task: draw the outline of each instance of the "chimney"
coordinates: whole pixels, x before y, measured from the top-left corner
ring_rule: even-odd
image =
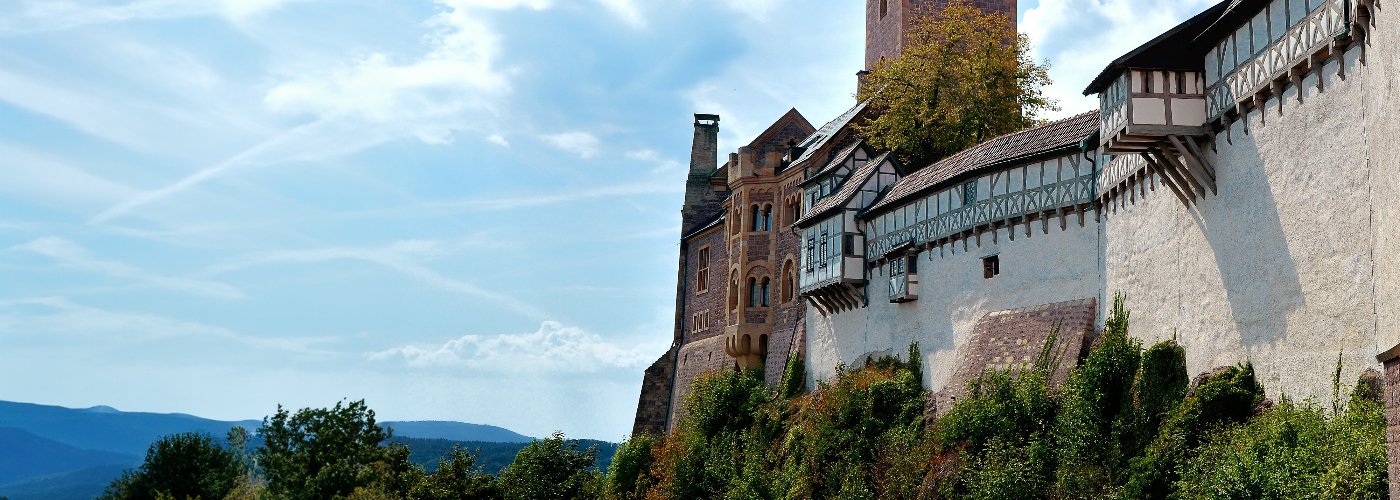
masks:
[[[694,114],[694,132],[689,173],[686,183],[685,201],[682,211],[683,218],[682,229],[683,234],[691,231],[699,224],[714,216],[720,209],[721,195],[711,186],[710,177],[718,167],[718,149],[717,140],[720,116],[712,114]]]

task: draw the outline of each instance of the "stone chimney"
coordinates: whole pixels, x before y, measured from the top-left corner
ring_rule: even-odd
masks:
[[[722,193],[716,192],[709,179],[718,167],[718,146],[717,142],[720,116],[711,114],[695,114],[694,131],[689,172],[686,183],[685,199],[682,211],[683,218],[682,233],[689,233],[721,210]]]

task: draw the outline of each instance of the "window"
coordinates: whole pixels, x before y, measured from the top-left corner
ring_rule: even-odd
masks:
[[[732,311],[738,309],[739,301],[739,294],[740,292],[738,288],[739,281],[737,271],[732,273],[730,278],[728,299],[729,305],[729,309]]]
[[[788,260],[784,265],[782,280],[779,285],[781,301],[785,303],[790,302],[793,298],[794,281],[793,278],[792,261]]]
[[[771,291],[770,280],[768,277],[763,278],[761,283],[760,304],[763,307],[768,307],[770,304]]]
[[[749,300],[749,307],[757,307],[760,305],[760,301],[758,283],[756,278],[751,278],[748,280]]]
[[[983,263],[984,279],[991,279],[999,274],[999,256],[995,255],[983,258]]]
[[[761,231],[771,231],[773,208],[771,204],[765,205],[762,211],[761,223]]]
[[[753,205],[751,208],[752,214],[751,231],[760,231],[762,227],[762,216],[759,205]]]
[[[816,256],[816,237],[809,237],[806,249],[806,270],[809,274],[814,271]]]
[[[963,191],[964,205],[972,205],[977,199],[977,181],[974,179],[964,184]]]
[[[819,266],[824,268],[827,266],[828,248],[828,239],[829,239],[827,231],[824,229],[821,233],[819,242],[818,263]]]
[[[698,253],[697,272],[697,281],[696,294],[708,291],[709,273],[709,267],[710,247],[705,247],[700,249]]]
[[[880,18],[882,19],[886,17],[888,9],[888,0],[880,0],[879,11]]]

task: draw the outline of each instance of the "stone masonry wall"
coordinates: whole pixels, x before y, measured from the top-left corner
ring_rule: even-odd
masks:
[[[692,342],[680,347],[676,361],[676,372],[671,397],[671,412],[668,429],[674,429],[683,413],[683,404],[690,391],[692,383],[702,375],[719,370],[733,369],[736,361],[727,355],[724,348],[724,336],[718,336]]]
[[[891,60],[898,57],[905,43],[906,31],[920,11],[926,8],[940,8],[947,4],[947,0],[867,0],[866,13],[866,48],[865,69],[872,69],[883,59]],[[968,0],[969,4],[988,12],[998,12],[1007,14],[1014,24],[1017,16],[1017,0]],[[881,16],[882,3],[886,12]]]
[[[1383,379],[1386,422],[1386,429],[1385,436],[1388,454],[1388,473],[1391,480],[1389,484],[1389,498],[1400,498],[1400,480],[1396,480],[1400,475],[1400,358],[1392,358],[1384,363]]]
[[[673,347],[645,370],[632,436],[650,434],[656,436],[664,435],[667,430],[672,389],[672,378],[674,373],[676,354],[679,347]]]
[[[681,335],[683,343],[723,335],[725,323],[729,261],[724,224],[718,226],[685,242],[687,253],[685,275],[686,284],[684,293],[682,319],[683,325]],[[709,249],[709,274],[706,287],[702,289],[699,279],[699,255],[702,249]],[[698,315],[708,314],[708,326],[704,328],[697,328],[695,322]]]
[[[944,387],[934,395],[935,407],[940,415],[951,409],[956,398],[964,393],[969,382],[988,370],[1015,370],[1028,368],[1037,360],[1052,332],[1057,332],[1056,340],[1051,349],[1054,361],[1050,384],[1057,387],[1066,380],[1069,372],[1077,363],[1095,330],[1097,309],[1094,297],[1084,299],[1012,310],[989,313],[978,322],[970,338],[959,353],[959,364],[954,375]]]

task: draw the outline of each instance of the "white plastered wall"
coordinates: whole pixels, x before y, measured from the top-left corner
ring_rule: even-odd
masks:
[[[925,388],[940,390],[955,373],[960,349],[968,341],[978,320],[992,312],[1086,298],[1098,298],[1101,279],[1098,266],[1099,232],[1092,213],[1086,215],[1086,226],[1079,227],[1077,215],[1071,215],[1065,231],[1059,229],[1058,219],[1051,221],[1049,234],[1043,233],[1039,222],[1034,222],[1031,237],[1026,237],[1024,226],[1016,226],[1014,242],[1007,228],[982,234],[980,247],[973,238],[964,251],[962,242],[943,246],[942,256],[938,248],[919,254],[919,300],[897,305],[888,301],[888,267],[871,269],[867,290],[869,305],[865,308],[825,316],[808,307],[808,337],[809,375],[818,381],[833,377],[837,365],[858,366],[869,357],[892,355],[905,359],[910,342],[918,341],[923,358]],[[982,257],[999,255],[1001,275],[984,280]]]
[[[1132,312],[1131,333],[1150,343],[1176,335],[1186,349],[1188,369],[1192,374],[1247,360],[1253,363],[1270,397],[1314,398],[1323,403],[1332,398],[1331,372],[1341,354],[1344,385],[1350,385],[1361,370],[1373,365],[1376,351],[1372,255],[1371,171],[1367,160],[1366,131],[1357,109],[1366,103],[1368,76],[1358,65],[1359,50],[1346,53],[1347,79],[1339,79],[1336,59],[1260,109],[1252,110],[1244,120],[1216,136],[1215,163],[1219,193],[1207,195],[1190,211],[1165,188],[1111,215],[1103,223],[1105,293],[1125,292]],[[1324,92],[1315,87],[1319,74],[1324,80]]]

